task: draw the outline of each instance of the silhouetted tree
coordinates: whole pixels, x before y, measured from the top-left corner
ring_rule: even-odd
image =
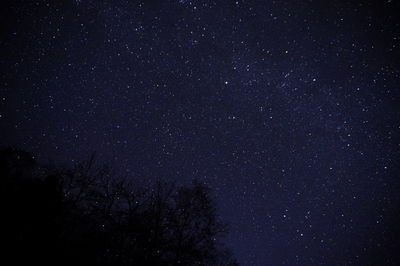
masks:
[[[115,178],[107,166],[96,167],[94,156],[67,169],[45,167],[37,163],[29,153],[11,148],[0,150],[1,200],[5,225],[2,229],[3,242],[7,248],[6,253],[15,265],[36,263],[58,265],[234,265],[238,265],[220,240],[226,231],[226,225],[220,222],[217,216],[215,203],[208,188],[203,184],[195,182],[190,186],[179,187],[159,181],[149,187],[139,187],[131,180]]]

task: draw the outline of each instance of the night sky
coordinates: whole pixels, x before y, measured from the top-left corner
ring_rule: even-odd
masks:
[[[33,153],[41,162],[50,160],[67,165],[83,159],[96,152],[99,161],[109,164],[120,174],[145,183],[159,179],[186,185],[196,178],[211,187],[216,197],[220,216],[231,225],[226,242],[242,265],[399,265],[400,183],[399,145],[400,135],[400,17],[399,1],[339,1],[173,0],[155,1],[67,0],[63,1],[11,1],[1,6],[0,145],[20,147]]]

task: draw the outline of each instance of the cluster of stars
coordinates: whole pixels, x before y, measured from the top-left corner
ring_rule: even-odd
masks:
[[[184,184],[198,178],[209,185],[215,193],[221,217],[232,225],[227,242],[242,265],[326,265],[371,263],[367,253],[380,254],[380,264],[391,265],[396,259],[388,254],[393,248],[390,236],[394,206],[399,203],[396,157],[398,153],[399,125],[398,109],[400,68],[398,61],[399,23],[396,18],[398,3],[352,3],[332,1],[323,6],[313,2],[205,1],[174,0],[168,1],[104,1],[81,0],[63,3],[45,2],[12,4],[2,11],[10,20],[6,23],[2,43],[2,92],[0,103],[1,144],[22,146],[44,160],[51,158],[70,164],[97,150],[100,159],[112,165],[120,172],[142,180],[159,178]]]

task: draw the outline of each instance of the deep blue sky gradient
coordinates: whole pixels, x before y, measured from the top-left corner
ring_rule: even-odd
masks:
[[[81,0],[77,1],[9,1],[1,9],[1,80],[0,115],[1,145],[15,145],[32,152],[43,162],[51,158],[58,163],[70,164],[96,151],[99,159],[115,167],[117,172],[145,181],[159,178],[185,184],[197,178],[213,188],[222,218],[232,225],[226,241],[242,265],[395,265],[400,263],[398,249],[399,228],[399,135],[400,21],[396,16],[400,10],[398,1],[234,1],[220,0],[111,1]]]

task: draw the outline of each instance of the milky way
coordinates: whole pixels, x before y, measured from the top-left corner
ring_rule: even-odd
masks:
[[[0,144],[20,147],[31,152],[42,161],[53,159],[60,163],[70,164],[96,152],[100,161],[110,163],[118,173],[142,180],[162,179],[185,184],[197,179],[211,187],[217,200],[220,216],[231,225],[226,241],[241,265],[393,265],[400,264],[398,252],[400,187],[399,164],[399,136],[400,20],[395,17],[400,11],[398,1],[323,1],[238,1],[216,0],[116,1],[11,1],[1,9],[1,53]]]

